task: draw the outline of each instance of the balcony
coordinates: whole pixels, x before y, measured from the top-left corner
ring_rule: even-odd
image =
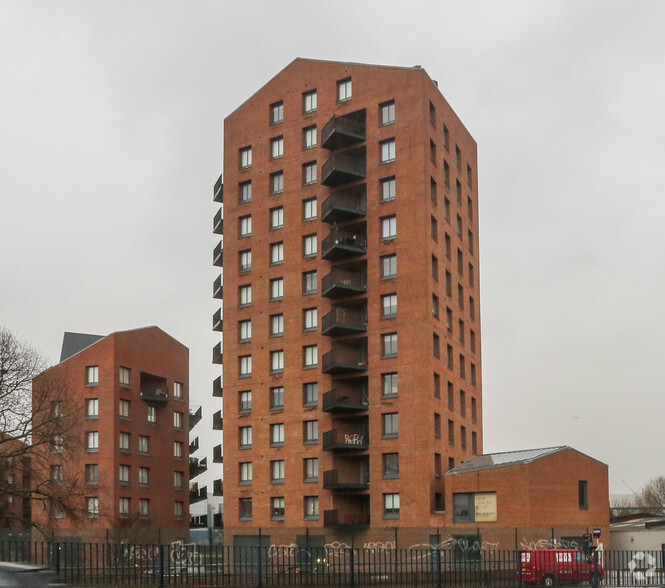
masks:
[[[333,306],[330,312],[322,317],[322,334],[329,336],[348,335],[367,331],[367,305],[356,307]]]
[[[218,376],[213,382],[213,389],[212,396],[218,398],[222,398],[223,396],[223,391],[222,376]]]
[[[221,235],[223,234],[223,226],[224,220],[222,214],[222,209],[219,209],[215,215],[213,221],[213,233]]]
[[[366,178],[366,159],[365,148],[351,151],[333,153],[329,159],[323,164],[321,172],[322,177],[321,183],[326,186],[337,186],[341,184],[362,180]]]
[[[337,509],[324,511],[324,527],[364,528],[369,527],[370,521],[370,515],[359,512],[345,512]]]
[[[222,446],[221,444],[217,445],[213,448],[213,462],[216,463],[223,463],[223,459]]]
[[[355,471],[351,471],[340,469],[329,470],[323,472],[323,488],[333,490],[365,490],[369,489],[369,474],[366,467],[360,467]]]
[[[223,483],[222,479],[215,479],[213,482],[213,495],[216,496],[223,496]]]
[[[368,409],[368,394],[365,383],[365,386],[335,388],[323,394],[322,401],[322,411],[331,413],[361,411]]]
[[[213,284],[213,298],[218,299],[223,299],[223,284],[222,275],[220,274],[215,280]]]
[[[324,451],[363,451],[369,449],[369,438],[367,430],[362,428],[354,430],[343,431],[338,429],[333,429],[323,433],[323,441],[322,446]]]
[[[365,269],[354,270],[347,270],[339,268],[333,268],[331,272],[322,278],[322,295],[329,298],[337,298],[367,292],[367,277]]]
[[[359,186],[355,186],[351,188],[338,190],[331,193],[323,202],[321,206],[321,221],[331,223],[343,222],[352,219],[364,217],[367,211],[366,202],[366,187],[364,184]]]
[[[223,175],[222,174],[214,184],[213,195],[213,201],[219,203],[223,203],[223,186],[224,188],[223,179]]]
[[[213,430],[217,430],[219,431],[223,430],[223,422],[222,411],[220,410],[213,414],[212,425]]]
[[[367,350],[366,346],[358,345],[354,346],[344,345],[338,345],[322,356],[322,373],[336,374],[368,371],[367,359]]]
[[[190,469],[190,479],[199,475],[207,471],[207,458],[200,459],[196,458],[190,457],[189,461]]]
[[[364,231],[351,232],[339,229],[333,229],[329,235],[322,240],[321,247],[322,252],[321,257],[326,260],[332,261],[360,255],[365,255],[367,252],[367,237]]]
[[[366,137],[366,114],[364,109],[345,115],[334,115],[323,128],[321,132],[321,146],[326,149],[337,149],[365,141]]]
[[[220,341],[213,349],[213,356],[212,360],[214,364],[218,365],[222,365],[223,363],[223,353],[222,344]]]
[[[213,254],[213,265],[219,267],[223,267],[223,241],[220,241],[214,249]]]
[[[190,483],[189,498],[190,504],[198,502],[207,499],[207,486],[201,486],[199,487],[198,483]]]
[[[219,332],[223,331],[222,309],[220,308],[214,313],[213,318],[213,331]]]
[[[189,453],[191,454],[197,452],[200,446],[199,443],[199,439],[200,438],[196,437],[189,443]]]
[[[169,398],[166,378],[152,375],[141,371],[140,376],[140,395],[143,400],[152,405],[164,405],[168,403]]]
[[[202,406],[196,407],[190,407],[189,412],[189,430],[191,431],[196,424],[198,424],[202,419]]]

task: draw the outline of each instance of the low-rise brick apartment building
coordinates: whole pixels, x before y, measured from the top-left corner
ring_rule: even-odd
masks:
[[[354,541],[393,538],[396,529],[426,543],[444,508],[445,472],[482,451],[481,349],[479,299],[478,203],[476,143],[429,76],[422,67],[395,67],[296,59],[227,117],[224,126],[224,172],[214,187],[214,200],[222,205],[214,218],[214,232],[224,236],[214,251],[214,265],[224,268],[214,285],[214,297],[223,301],[212,322],[224,337],[213,353],[215,363],[223,364],[223,375],[214,382],[213,395],[223,397],[224,523],[227,543],[269,542],[289,545],[297,541]]]
[[[66,487],[62,501],[54,498],[33,503],[33,520],[45,537],[87,541],[114,541],[163,542],[187,538],[189,529],[189,353],[187,348],[157,327],[147,327],[101,336],[65,333],[60,363],[35,378],[33,389],[39,396],[40,386],[56,377],[66,386],[69,403],[62,407],[60,402],[52,408],[71,420],[70,428],[39,448],[45,455],[34,464],[36,479],[48,479],[53,487]]]

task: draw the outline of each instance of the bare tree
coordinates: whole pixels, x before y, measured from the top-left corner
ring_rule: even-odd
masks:
[[[638,504],[642,509],[655,514],[665,514],[665,476],[660,476],[650,480],[640,491],[638,497]]]
[[[6,328],[0,326],[0,498],[5,505],[0,511],[0,528],[14,530],[31,526],[31,506],[60,510],[75,518],[81,507],[79,498],[82,494],[83,482],[61,457],[64,446],[76,451],[81,443],[77,428],[82,411],[76,400],[67,394],[67,384],[52,370],[47,369],[47,363],[41,354]]]

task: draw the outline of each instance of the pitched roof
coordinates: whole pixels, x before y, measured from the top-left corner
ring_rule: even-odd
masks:
[[[61,350],[60,363],[75,355],[84,349],[104,338],[104,336],[88,334],[65,332],[63,337],[63,341]]]
[[[526,464],[566,449],[573,449],[568,446],[558,446],[549,448],[531,449],[487,454],[476,456],[466,461],[447,472],[446,475],[471,472],[509,466]]]

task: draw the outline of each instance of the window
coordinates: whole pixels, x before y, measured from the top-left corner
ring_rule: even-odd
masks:
[[[247,168],[252,166],[252,149],[250,145],[239,150],[239,160],[240,168]]]
[[[252,301],[252,289],[251,285],[242,285],[244,286],[239,286],[238,290],[238,294],[239,306],[247,306],[251,305]]]
[[[271,520],[280,520],[284,519],[285,505],[285,501],[284,497],[271,497]]]
[[[381,346],[382,358],[391,358],[397,356],[397,333],[389,333],[381,335]]]
[[[337,98],[339,102],[344,101],[351,99],[352,95],[352,81],[350,77],[337,81]]]
[[[251,485],[253,478],[253,471],[252,462],[240,462],[239,465],[239,485]]]
[[[399,493],[389,493],[384,495],[384,518],[390,518],[392,519],[399,518],[400,510],[400,497]]]
[[[469,285],[473,287],[475,284],[474,269],[472,264],[468,262],[468,279]]]
[[[393,138],[380,142],[380,163],[387,163],[395,161],[396,155],[396,146],[395,139]]]
[[[150,500],[148,499],[139,499],[139,514],[140,518],[148,518],[149,516],[149,508]]]
[[[239,218],[239,237],[246,237],[251,235],[252,231],[252,219],[251,215],[246,215]]]
[[[92,399],[86,399],[86,410],[88,418],[98,418],[98,398]]]
[[[474,430],[472,433],[472,453],[473,455],[477,455],[478,451],[477,436],[477,434]]]
[[[279,313],[281,314],[270,315],[269,331],[270,337],[282,336],[284,331],[284,321],[283,314]]]
[[[178,411],[174,411],[173,416],[173,426],[176,428],[183,428],[184,417],[183,413]]]
[[[303,461],[303,474],[305,482],[317,482],[319,474],[318,471],[318,458],[305,458]]]
[[[476,367],[474,363],[472,363],[470,364],[471,376],[471,384],[475,386],[476,384]]]
[[[436,164],[436,159],[437,155],[436,150],[436,144],[430,139],[429,151],[430,153],[430,159],[432,163]]]
[[[173,394],[174,398],[178,399],[182,399],[183,391],[183,384],[179,382],[174,382],[173,389]]]
[[[308,308],[303,310],[303,330],[308,331],[313,331],[317,330],[318,326],[318,313],[317,308]]]
[[[303,129],[303,149],[309,149],[315,147],[317,144],[317,129],[316,125],[312,125],[307,127]]]
[[[252,186],[251,181],[247,181],[239,184],[239,201],[241,204],[251,202],[252,198]]]
[[[454,446],[455,440],[454,427],[454,423],[452,420],[448,420],[448,441],[450,445]]]
[[[460,415],[464,417],[466,416],[466,394],[464,390],[460,390],[459,393],[459,401]]]
[[[283,242],[278,242],[270,245],[270,265],[280,264],[284,262],[284,247]]]
[[[284,224],[284,214],[283,207],[281,206],[270,209],[270,229],[274,230],[282,228]]]
[[[397,316],[397,293],[389,293],[391,294],[381,295],[381,319],[389,318],[393,318]]]
[[[436,207],[437,203],[437,185],[436,181],[432,178],[430,178],[430,197],[432,201],[432,202]]]
[[[123,386],[129,386],[130,384],[130,369],[125,367],[120,367],[119,370],[119,383]]]
[[[270,368],[270,373],[280,373],[284,371],[284,351],[282,350],[270,351],[271,370]]]
[[[381,126],[391,124],[395,122],[395,104],[394,100],[390,100],[392,101],[385,102],[379,105],[379,118]]]
[[[86,447],[88,452],[94,452],[98,451],[99,447],[99,433],[96,431],[91,431],[86,434],[87,441],[87,445]]]
[[[245,355],[238,358],[239,364],[239,377],[247,377],[251,376],[252,372],[252,355]]]
[[[447,365],[448,369],[452,370],[454,368],[453,353],[453,348],[451,345],[447,345]]]
[[[147,436],[140,435],[138,439],[138,450],[140,453],[147,454],[149,451],[149,437]]]
[[[469,314],[472,320],[475,320],[475,304],[473,296],[469,296]]]
[[[239,520],[247,520],[252,521],[252,498],[239,498]]]
[[[395,176],[391,176],[391,177],[380,179],[380,200],[383,202],[393,200],[396,198],[396,181]]]
[[[434,434],[435,438],[440,438],[441,436],[441,415],[438,413],[434,413]]]
[[[438,282],[439,271],[438,258],[434,255],[432,253],[431,260],[431,274],[434,280]]]
[[[156,423],[157,421],[157,414],[156,407],[152,406],[148,406],[147,409],[147,421],[150,423]]]
[[[242,449],[247,448],[251,448],[252,444],[252,426],[244,426],[239,428],[239,448]]]
[[[467,444],[466,427],[462,426],[460,428],[460,445],[462,450],[466,450],[467,448]]]
[[[86,385],[97,385],[99,382],[99,370],[98,366],[87,366],[86,369]]]
[[[282,277],[270,280],[270,301],[281,300],[283,297],[284,291],[284,282]]]
[[[318,420],[309,420],[303,422],[303,440],[304,444],[314,444],[318,443]]]
[[[438,334],[434,333],[433,334],[433,355],[436,359],[440,358],[440,338]]]
[[[435,453],[434,456],[434,469],[435,475],[436,477],[440,477],[442,473],[442,457],[440,453]]]
[[[87,513],[89,518],[97,518],[99,514],[99,504],[98,497],[87,497]]]
[[[313,220],[317,218],[317,201],[316,197],[303,200],[303,220],[306,221]]]
[[[317,89],[306,92],[303,93],[303,113],[309,113],[317,110]]]
[[[252,334],[252,324],[250,319],[238,321],[238,338],[239,342],[247,342],[251,340]]]
[[[382,416],[382,438],[398,438],[398,413],[384,413]]]
[[[318,405],[318,383],[313,382],[303,384],[303,406],[314,406]]]
[[[458,304],[460,308],[464,308],[464,292],[462,284],[458,284]]]
[[[173,482],[174,488],[182,488],[183,486],[184,477],[184,473],[181,471],[173,471],[174,475]]]
[[[50,479],[52,484],[58,486],[62,485],[64,478],[64,473],[62,465],[50,465]]]
[[[458,322],[458,336],[460,343],[464,344],[465,338],[465,327],[463,319],[459,319]]]
[[[303,174],[303,184],[305,185],[312,184],[317,182],[317,169],[316,162],[310,162],[303,164],[302,168]]]
[[[318,520],[319,516],[319,500],[318,496],[304,496],[304,518],[308,520]]]
[[[476,398],[471,397],[471,418],[474,423],[477,421],[477,402]]]
[[[174,517],[177,518],[182,518],[183,516],[183,511],[184,503],[181,501],[175,501],[174,504]]]
[[[452,333],[453,327],[453,311],[448,306],[446,309],[446,329]]]
[[[438,223],[435,217],[431,215],[430,222],[430,228],[431,238],[436,242],[438,242]]]
[[[391,372],[382,374],[382,395],[385,397],[396,397],[398,394],[398,376],[397,372]]]
[[[383,479],[395,479],[399,478],[399,453],[383,453],[382,456],[382,463]]]
[[[271,159],[279,158],[283,157],[284,153],[284,140],[282,136],[281,136],[270,139]]]
[[[145,467],[139,467],[138,474],[138,480],[139,484],[144,485],[148,485],[149,483],[149,468]]]
[[[446,221],[450,222],[450,201],[448,197],[444,197],[444,217]]]
[[[130,414],[130,403],[129,401],[124,399],[120,399],[119,402],[119,416],[122,418],[129,418]]]
[[[252,260],[252,254],[250,249],[249,249],[239,251],[239,272],[245,272],[251,270]]]
[[[448,407],[450,410],[454,410],[454,387],[452,383],[448,382],[447,396],[448,400]]]
[[[279,101],[274,103],[270,105],[270,124],[275,124],[279,123],[283,121],[284,113],[284,109],[283,102]]]
[[[443,127],[444,147],[448,150],[449,150],[450,142],[449,131],[448,127],[444,124]]]
[[[284,443],[284,423],[278,423],[270,425],[270,446],[282,446]]]
[[[182,458],[183,456],[183,443],[179,441],[174,441],[173,446],[173,457],[178,458]]]
[[[303,347],[303,369],[313,368],[318,365],[318,345],[308,345]]]
[[[317,237],[316,233],[315,234],[303,236],[303,257],[315,257],[317,254]]]
[[[458,145],[456,145],[455,148],[456,163],[456,167],[461,171],[462,157],[461,151]]]
[[[282,171],[281,171],[270,174],[270,194],[278,194],[283,192],[284,188],[284,175]]]
[[[284,460],[272,460],[270,463],[271,479],[271,483],[284,483]]]
[[[436,318],[438,319],[439,315],[439,299],[437,295],[433,294],[432,295],[432,315]]]
[[[99,478],[99,468],[98,464],[85,464],[85,480],[87,485],[97,485]]]
[[[433,393],[434,397],[439,398],[440,398],[440,387],[441,389],[440,380],[440,375],[434,372],[433,377]]]
[[[270,410],[280,409],[284,409],[284,388],[280,386],[281,387],[274,387],[270,388]]]
[[[389,216],[381,217],[381,240],[394,239],[396,236],[396,215],[391,215]]]
[[[120,517],[126,518],[129,514],[130,510],[130,498],[120,497],[119,500],[119,513]]]
[[[317,292],[317,271],[310,271],[308,272],[303,272],[303,295],[312,294]]]
[[[456,179],[456,196],[458,204],[461,206],[462,202],[462,186],[460,181]],[[461,236],[460,232],[457,233]]]
[[[463,230],[462,227],[462,219],[461,217],[458,213],[456,216],[456,231],[458,235],[461,239]]]
[[[389,254],[381,257],[381,278],[384,279],[393,278],[397,276],[397,258],[396,254]]]
[[[444,158],[444,183],[447,189],[450,185],[450,167],[447,161]]]

